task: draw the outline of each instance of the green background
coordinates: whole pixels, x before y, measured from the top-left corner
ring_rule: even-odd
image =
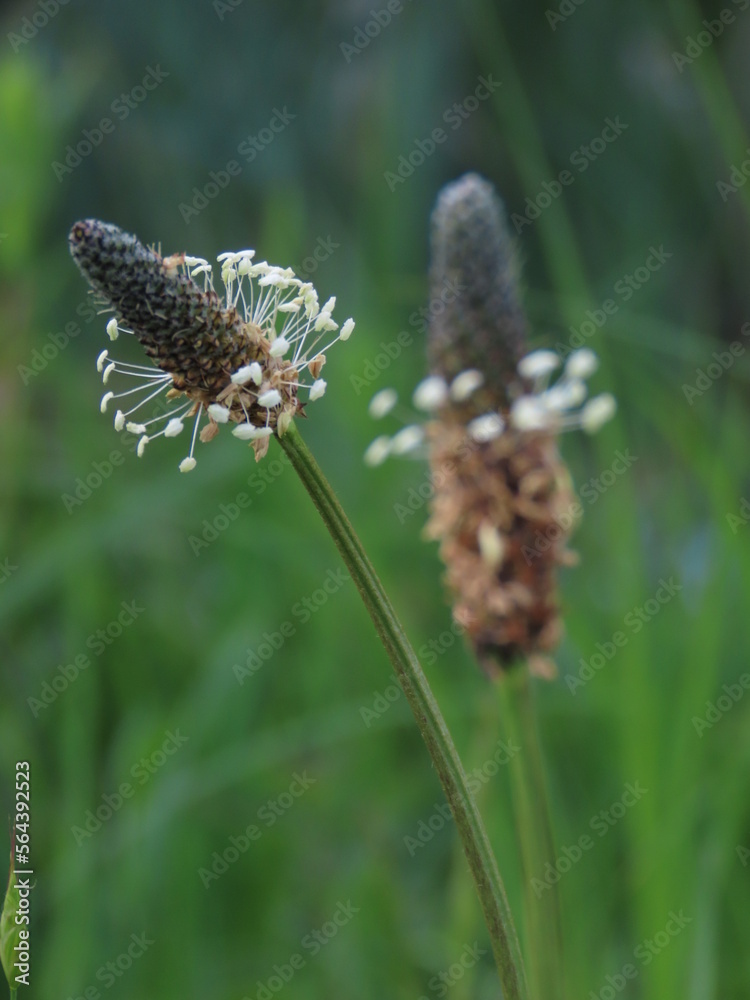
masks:
[[[85,319],[86,287],[67,254],[66,233],[77,217],[103,217],[172,252],[205,256],[254,245],[261,260],[299,265],[325,240],[337,245],[311,275],[324,299],[336,293],[338,317],[356,316],[356,335],[328,357],[328,393],[300,426],[367,546],[417,648],[433,640],[444,648],[426,666],[469,771],[485,764],[506,732],[496,693],[452,634],[435,546],[420,539],[427,507],[399,519],[396,507],[429,481],[423,464],[403,462],[368,471],[361,453],[377,432],[365,409],[372,392],[394,384],[405,399],[426,370],[418,310],[427,301],[428,221],[439,186],[472,168],[490,178],[517,215],[567,168],[575,179],[517,234],[534,346],[562,344],[609,298],[618,309],[585,340],[603,359],[591,389],[616,393],[619,416],[593,440],[570,434],[561,446],[586,501],[575,543],[582,562],[560,579],[567,628],[556,682],[536,684],[559,851],[589,833],[594,845],[562,876],[568,998],[608,997],[606,979],[635,964],[622,997],[732,1000],[748,996],[750,698],[746,695],[698,735],[695,721],[747,672],[750,581],[747,426],[748,186],[718,189],[747,158],[749,12],[736,5],[588,0],[557,21],[544,4],[409,2],[359,52],[346,49],[384,3],[279,2],[124,4],[71,1],[50,18],[33,2],[5,8],[0,50],[0,441],[0,560],[8,559],[0,592],[0,791],[9,817],[15,761],[31,761],[34,871],[31,997],[76,997],[249,998],[297,953],[306,961],[282,991],[288,997],[496,997],[499,991],[489,951],[448,988],[434,978],[487,939],[452,823],[439,822],[440,788],[402,698],[396,697],[387,660],[350,582],[336,582],[337,553],[277,447],[258,468],[246,448],[226,434],[201,449],[194,473],[178,474],[184,442],[160,441],[139,461],[97,408],[102,389],[93,362],[106,343],[103,318]],[[522,935],[521,883],[506,767],[500,767],[479,793]],[[241,173],[188,223],[178,209],[234,158]],[[254,823],[263,835],[205,888],[198,872]],[[197,556],[189,543],[242,492],[252,503]],[[295,631],[243,684],[232,671],[287,621]],[[401,183],[384,176],[441,125],[448,137]],[[63,499],[114,451],[123,459],[89,498],[67,510]],[[249,163],[237,146],[269,124],[276,108],[296,117]],[[52,167],[106,116],[115,128],[69,172]],[[90,837],[73,833],[125,781],[134,794]],[[124,600],[144,609],[100,655],[86,641],[117,618]],[[81,653],[91,664],[49,704],[32,712],[31,702]],[[111,106],[140,83],[150,66],[169,75],[123,119]],[[316,954],[301,942],[349,901],[358,910]],[[628,642],[581,687],[568,682],[618,630]],[[735,18],[690,61],[673,58],[724,8]],[[681,588],[637,633],[626,622],[671,577]],[[261,810],[288,790],[296,771],[316,780],[271,826]],[[630,781],[648,792],[602,835],[593,830]],[[617,117],[628,127],[582,170],[571,159]],[[474,93],[481,76],[502,84],[454,129],[443,116]],[[661,246],[671,256],[626,300],[616,287]],[[98,970],[125,953],[135,933],[154,941],[114,983]],[[742,355],[698,393],[684,392],[736,340]],[[627,449],[638,459],[602,494],[591,484]],[[678,934],[649,949],[675,911],[690,919]],[[158,752],[170,732],[189,738],[165,761]],[[383,352],[404,331],[408,345],[386,367]],[[13,40],[32,17],[48,22],[23,43]],[[417,849],[410,839],[431,820],[438,831]],[[51,346],[71,322],[80,330],[61,350]],[[305,597],[315,602],[308,622],[297,607]]]

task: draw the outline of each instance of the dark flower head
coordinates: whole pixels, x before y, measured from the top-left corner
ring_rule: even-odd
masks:
[[[114,225],[87,219],[73,225],[69,238],[71,254],[103,306],[115,314],[106,327],[112,341],[122,333],[134,334],[157,368],[111,360],[107,349],[98,356],[97,366],[107,384],[112,373],[122,375],[134,387],[119,393],[107,392],[102,399],[102,413],[112,400],[136,398],[135,406],[115,412],[115,427],[140,434],[138,455],[155,436],[176,436],[184,429],[183,418],[195,417],[190,455],[179,465],[182,471],[190,471],[196,464],[193,453],[200,420],[207,415],[209,419],[200,436],[203,442],[215,437],[221,423],[234,423],[233,435],[251,442],[259,459],[265,453],[271,433],[283,434],[293,417],[304,408],[298,390],[307,389],[307,402],[323,396],[327,384],[319,377],[328,347],[349,337],[355,324],[349,318],[340,329],[332,317],[334,297],[320,309],[315,288],[286,269],[253,261],[254,250],[219,255],[225,297],[215,293],[211,265],[203,259],[179,254],[163,257]],[[163,392],[171,405],[146,422],[132,419],[137,411]],[[309,372],[312,384],[303,382]]]
[[[431,319],[428,349],[431,370],[449,382],[468,368],[483,371],[485,391],[495,398],[497,407],[507,400],[508,389],[517,379],[516,366],[526,352],[526,320],[520,303],[516,249],[507,230],[504,207],[491,184],[476,174],[470,173],[442,189],[432,216],[430,289],[432,301],[438,301],[448,282],[463,290],[439,311],[435,311]]]

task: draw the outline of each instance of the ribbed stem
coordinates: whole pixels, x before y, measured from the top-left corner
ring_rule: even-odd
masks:
[[[549,885],[545,882],[545,865],[555,865],[555,849],[543,755],[529,674],[523,666],[501,675],[497,682],[500,705],[508,737],[520,745],[521,751],[512,758],[510,765],[517,828],[524,872],[523,882],[526,903],[525,921],[528,942],[529,976],[532,992],[541,1000],[564,1000],[562,924],[557,883]],[[543,890],[537,891],[542,883]]]
[[[280,442],[327,527],[358,589],[397,675],[446,795],[475,884],[489,933],[503,989],[504,1000],[524,1000],[528,995],[519,943],[500,873],[480,815],[468,788],[467,780],[454,743],[416,655],[364,550],[334,492],[293,424]]]

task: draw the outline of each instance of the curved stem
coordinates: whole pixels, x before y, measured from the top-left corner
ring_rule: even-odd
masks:
[[[527,996],[524,969],[517,936],[502,880],[480,815],[468,788],[466,777],[453,741],[418,659],[363,548],[334,492],[293,424],[279,441],[313,501],[349,570],[395,670],[446,795],[474,881],[490,936],[503,990],[504,1000],[524,1000]]]

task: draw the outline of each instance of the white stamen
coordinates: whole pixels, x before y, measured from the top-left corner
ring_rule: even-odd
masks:
[[[163,432],[165,437],[175,437],[184,429],[184,425],[181,419],[177,418],[171,418]]]
[[[271,347],[269,352],[271,357],[281,357],[286,354],[290,347],[291,346],[289,342],[285,337],[281,336],[276,338]]]
[[[231,381],[235,384],[240,385],[244,385],[251,381],[259,385],[262,379],[262,370],[259,362],[253,362],[249,365],[243,366],[231,376]]]
[[[586,399],[587,391],[585,383],[579,379],[563,379],[551,388],[542,393],[538,398],[549,410],[561,413],[580,405]]]
[[[348,318],[343,325],[340,332],[339,338],[342,342],[348,340],[355,327],[355,322],[352,318]]]
[[[260,406],[270,409],[278,405],[281,401],[282,397],[278,390],[274,389],[270,389],[262,393],[258,396],[258,402]]]
[[[525,431],[541,430],[547,428],[550,422],[549,413],[540,398],[526,395],[518,398],[512,405],[510,415],[511,421],[518,430]]]
[[[218,424],[224,424],[228,422],[230,415],[230,410],[220,404],[215,403],[208,406],[208,412],[210,417]]]
[[[389,455],[391,451],[391,439],[387,436],[380,436],[373,440],[364,453],[364,462],[369,466],[374,467],[383,463]]]
[[[270,427],[257,427],[248,423],[243,423],[235,427],[232,431],[233,436],[241,440],[255,440],[260,438],[269,437],[273,432]]]
[[[330,313],[323,311],[322,310],[315,321],[314,328],[316,332],[325,331],[332,331],[338,329],[338,325],[332,318]]]
[[[462,402],[468,399],[484,382],[484,377],[481,372],[475,369],[469,369],[456,376],[450,386],[450,396],[453,401],[458,402]]]
[[[595,433],[599,428],[613,417],[616,411],[616,400],[611,394],[605,393],[588,401],[581,412],[580,420],[582,429],[588,433]]]
[[[421,445],[424,439],[424,431],[422,426],[418,425],[409,425],[398,432],[391,440],[391,453],[400,455],[406,454]]]
[[[370,401],[368,408],[369,415],[374,419],[381,419],[391,412],[398,400],[397,392],[392,388],[386,388],[376,393]]]
[[[519,374],[524,378],[532,380],[540,379],[550,375],[560,365],[560,359],[556,352],[549,350],[537,350],[530,353],[519,362],[518,367]]]
[[[486,413],[472,420],[467,427],[467,431],[470,437],[475,441],[479,443],[484,443],[499,437],[503,432],[505,426],[502,418],[496,413]]]
[[[195,458],[190,456],[182,460],[179,465],[179,472],[186,473],[193,470],[196,466],[197,462]]]
[[[448,388],[444,379],[440,376],[429,376],[419,383],[414,391],[412,400],[415,407],[421,410],[429,412],[440,408],[446,401],[448,397]]]
[[[575,379],[585,379],[591,376],[598,368],[598,359],[595,353],[586,347],[573,352],[569,357],[565,366],[564,374],[566,378]]]
[[[137,456],[142,457],[144,453],[146,445],[149,441],[149,437],[147,435],[143,435],[139,440],[137,446]]]
[[[332,314],[337,304],[333,295],[321,307],[314,285],[297,277],[291,269],[253,261],[254,250],[223,253],[217,257],[225,287],[222,297],[226,308],[236,310],[248,325],[248,346],[259,358],[229,373],[229,388],[221,397],[225,402],[195,407],[196,416],[189,455],[180,465],[181,471],[188,471],[196,465],[193,453],[205,409],[214,424],[231,423],[234,435],[251,442],[274,435],[280,436],[292,421],[298,408],[294,395],[306,388],[310,402],[322,397],[327,390],[327,381],[319,377],[325,360],[325,352],[338,340],[346,341],[356,325],[350,316],[340,329]],[[113,421],[118,432],[126,428],[139,436],[137,451],[142,456],[146,444],[157,437],[174,437],[184,429],[188,413],[196,406],[193,400],[137,424],[136,411],[143,414],[149,401],[174,386],[174,378],[154,367],[113,361],[105,350],[97,357],[97,368],[106,384],[114,374],[129,379],[132,388],[102,396],[100,407],[104,413],[111,399],[124,406],[123,396],[141,400],[126,411],[117,410]],[[177,253],[166,260],[170,270],[193,278],[208,291],[213,291],[213,270],[207,260]],[[248,415],[248,406],[257,404],[269,411],[274,410],[274,428],[253,426]],[[397,436],[395,449],[406,452],[422,440],[421,429],[414,427]],[[106,332],[111,340],[131,331],[119,326],[116,316],[107,321]],[[247,423],[238,426],[231,422],[236,405],[244,407]],[[309,385],[301,375],[306,369],[310,374]],[[262,341],[255,349],[255,336]],[[236,387],[248,387],[237,393]]]

